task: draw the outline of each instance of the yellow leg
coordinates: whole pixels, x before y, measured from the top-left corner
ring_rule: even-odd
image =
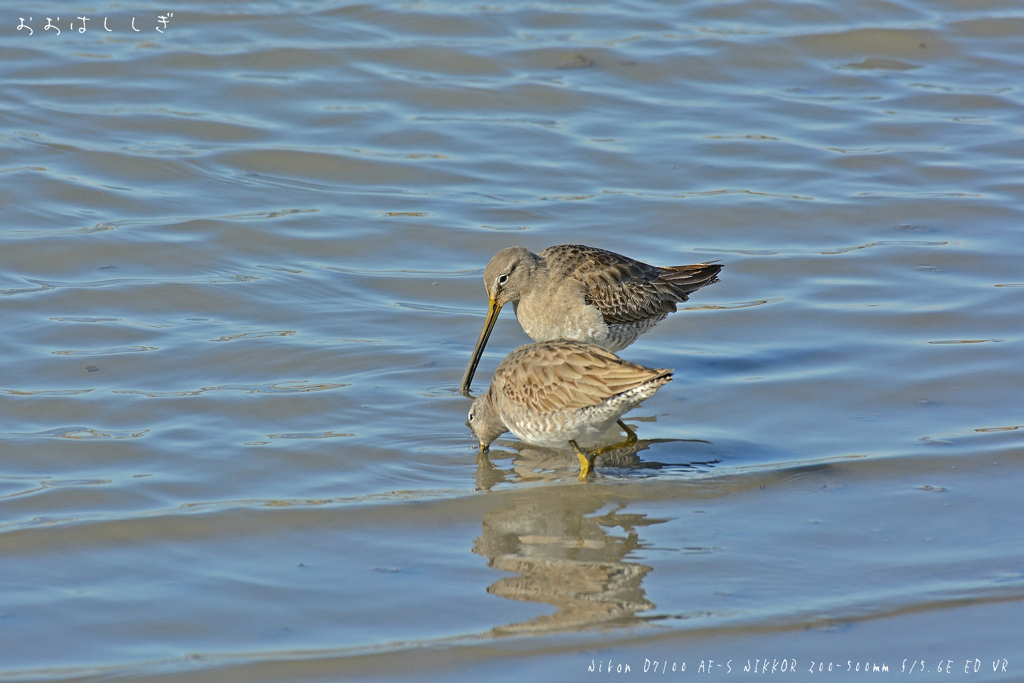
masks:
[[[600,455],[606,453],[622,448],[626,448],[635,444],[637,440],[637,437],[635,433],[630,427],[620,420],[619,419],[618,424],[627,434],[626,440],[621,442],[605,446],[593,452],[592,456]]]
[[[569,443],[573,448],[580,462],[580,472],[579,477],[581,480],[585,480],[592,470],[593,460],[594,455],[589,455],[578,446],[575,441],[570,440]]]
[[[626,442],[624,442],[626,446],[631,446],[636,443],[637,437],[635,433],[627,424],[620,420],[616,421],[620,427],[627,433],[627,437]]]

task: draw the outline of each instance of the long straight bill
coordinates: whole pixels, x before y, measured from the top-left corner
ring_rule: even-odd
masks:
[[[495,324],[500,312],[500,308],[493,299],[489,299],[489,310],[482,331],[474,349],[472,359],[468,366],[461,383],[460,392],[464,395],[468,395],[469,389],[474,375],[481,358],[490,334]]]

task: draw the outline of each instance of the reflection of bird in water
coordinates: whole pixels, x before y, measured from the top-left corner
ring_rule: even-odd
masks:
[[[590,494],[591,486],[560,490],[556,496],[546,487],[526,491],[484,515],[481,534],[474,543],[473,552],[486,557],[491,568],[515,574],[497,580],[487,590],[494,595],[518,601],[551,604],[557,611],[527,621],[495,628],[491,634],[500,635],[573,630],[611,623],[625,625],[639,621],[636,613],[652,609],[654,605],[646,599],[641,582],[651,567],[623,559],[642,545],[637,529],[666,521],[623,512],[621,506],[603,514],[594,514],[607,503],[606,496]]]
[[[557,245],[535,254],[522,247],[510,247],[498,252],[485,267],[484,279],[489,299],[488,314],[461,384],[461,392],[467,393],[491,331],[504,304],[512,301],[516,315],[526,334],[536,341],[567,339],[590,342],[614,352],[629,346],[641,334],[660,322],[694,291],[715,281],[722,266],[713,262],[660,268],[608,251],[580,245]]]
[[[500,434],[508,430],[527,443],[554,448],[571,446],[579,459],[581,480],[589,474],[596,455],[636,443],[636,434],[618,418],[639,404],[672,379],[672,370],[652,369],[624,361],[596,345],[572,341],[559,340],[522,346],[510,353],[496,369],[489,390],[474,400],[467,422],[478,438],[481,449],[485,451]],[[627,432],[627,441],[589,453],[583,451],[579,443],[594,444],[615,422]]]
[[[563,452],[512,441],[508,446],[514,450],[510,469],[497,468],[488,455],[481,452],[477,462],[476,486],[480,490],[488,490],[500,483],[552,482],[563,481],[576,461]],[[639,439],[632,444],[612,449],[596,456],[594,464],[595,469],[617,470],[616,476],[657,476],[704,472],[721,461],[712,457],[689,458],[682,461],[671,461],[643,460],[640,454],[656,444],[686,443],[712,445],[709,441],[694,439]],[[699,454],[689,452],[690,456]]]

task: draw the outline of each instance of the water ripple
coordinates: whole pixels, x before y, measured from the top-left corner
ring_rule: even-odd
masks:
[[[145,352],[159,350],[159,347],[137,346],[129,346],[115,347],[87,350],[60,350],[51,352],[55,355],[86,356],[116,355],[119,354]]]
[[[248,339],[268,337],[286,337],[294,335],[296,331],[290,330],[282,330],[278,331],[272,331],[256,333],[239,333],[239,334],[223,336],[219,338],[210,340],[214,342],[220,342],[233,341],[241,339]]]
[[[268,438],[273,439],[320,439],[335,438],[352,437],[357,436],[353,433],[344,433],[328,431],[326,432],[316,432],[268,434]]]
[[[212,276],[168,278],[121,278],[75,282],[65,281],[46,281],[27,279],[25,280],[37,286],[30,288],[21,288],[0,290],[0,296],[12,296],[24,294],[34,294],[60,288],[71,289],[136,287],[144,285],[189,284],[217,284],[247,282],[261,280],[262,276],[237,274],[225,274]]]
[[[808,254],[837,255],[877,247],[905,246],[910,247],[923,247],[944,246],[950,243],[946,241],[885,240],[880,240],[867,243],[862,245],[832,249],[823,251],[817,248],[760,249],[729,249],[698,247],[693,251],[712,253],[733,253],[752,256],[771,256],[787,254]]]
[[[347,383],[318,383],[312,384],[307,380],[289,380],[280,382],[261,384],[228,384],[183,391],[158,391],[152,392],[140,390],[113,390],[113,394],[141,395],[150,398],[173,398],[197,396],[210,392],[223,391],[239,391],[249,394],[305,393],[331,390],[351,386]]]
[[[115,440],[135,438],[139,438],[151,431],[147,429],[136,431],[110,430],[101,430],[88,427],[61,427],[39,432],[9,432],[2,435],[6,437],[22,439],[43,438],[58,438],[80,440]]]
[[[768,299],[740,302],[724,304],[708,304],[702,305],[681,307],[680,310],[730,310],[746,308],[780,302],[784,300],[783,298],[772,298]]]
[[[95,389],[88,389],[41,390],[33,391],[27,391],[8,389],[0,389],[0,394],[20,396],[70,396],[88,393]]]

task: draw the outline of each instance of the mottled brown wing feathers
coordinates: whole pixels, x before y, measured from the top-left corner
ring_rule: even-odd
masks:
[[[531,345],[515,350],[496,370],[495,377],[501,376],[502,390],[509,400],[534,412],[547,413],[563,409],[576,409],[597,405],[606,399],[662,376],[669,376],[672,371],[664,369],[650,369],[624,361],[596,346],[574,342],[558,341]]]
[[[546,260],[550,272],[579,281],[583,285],[585,303],[595,306],[608,324],[628,324],[676,311],[676,304],[687,300],[690,293],[715,281],[721,265],[712,262],[706,263],[660,268],[612,252],[580,245],[561,245],[544,250],[540,255]]]

